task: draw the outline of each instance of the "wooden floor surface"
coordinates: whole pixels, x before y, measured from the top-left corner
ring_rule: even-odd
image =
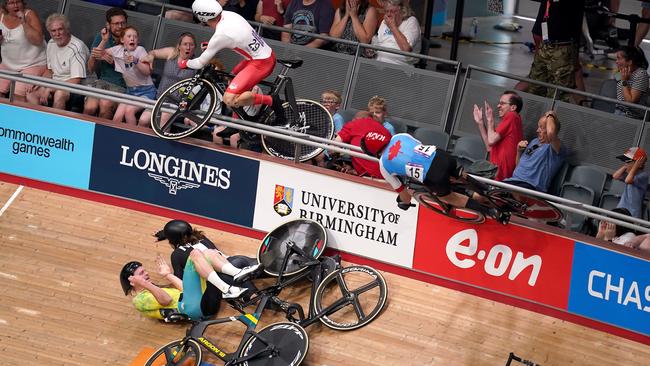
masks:
[[[125,262],[136,258],[153,270],[155,255],[160,252],[167,258],[171,250],[167,244],[154,243],[152,235],[169,219],[25,187],[0,218],[0,348],[2,365],[129,365],[143,347],[157,347],[184,334],[185,326],[163,324],[140,316],[132,307],[129,298],[123,296],[118,280],[119,271]],[[311,340],[306,365],[504,365],[509,351],[543,365],[650,365],[650,347],[588,328],[444,288],[385,273],[389,288],[389,301],[384,313],[369,326],[349,332],[338,332],[317,324],[307,328]],[[259,241],[207,228],[201,228],[225,253],[254,255]],[[0,208],[19,186],[0,182]],[[209,336],[231,339],[232,329],[211,329]],[[282,320],[279,315],[269,311],[264,313],[261,324]],[[234,311],[222,306],[222,314],[229,315]]]

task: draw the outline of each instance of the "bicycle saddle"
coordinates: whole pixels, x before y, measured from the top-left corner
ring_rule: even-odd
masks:
[[[295,59],[279,60],[278,58],[277,62],[288,68],[292,68],[292,69],[300,67],[303,63],[303,60],[301,59]]]

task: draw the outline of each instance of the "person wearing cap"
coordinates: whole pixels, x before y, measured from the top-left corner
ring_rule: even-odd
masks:
[[[650,176],[648,172],[644,171],[645,164],[647,157],[645,150],[639,147],[631,147],[622,155],[617,156],[618,159],[623,161],[624,163],[620,168],[613,173],[612,178],[625,182],[625,189],[616,208],[624,208],[630,211],[632,216],[638,218],[642,218],[642,205],[646,192]]]

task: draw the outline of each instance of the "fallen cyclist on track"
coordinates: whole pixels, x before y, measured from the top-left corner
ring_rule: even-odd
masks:
[[[361,142],[361,149],[368,155],[378,158],[383,178],[398,192],[397,203],[400,209],[407,210],[415,205],[411,203],[411,193],[406,189],[403,180],[411,180],[423,185],[434,194],[443,202],[458,208],[467,208],[493,218],[504,225],[509,222],[510,215],[495,208],[486,206],[465,194],[452,191],[452,186],[458,182],[467,181],[468,175],[457,162],[455,157],[443,150],[433,145],[423,145],[420,141],[405,133],[397,134],[392,137],[390,135],[376,132],[370,132],[364,136]]]

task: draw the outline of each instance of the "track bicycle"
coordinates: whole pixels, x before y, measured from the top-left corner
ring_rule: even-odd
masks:
[[[178,82],[169,87],[157,100],[151,113],[151,125],[154,132],[161,138],[173,140],[187,137],[202,128],[216,112],[220,114],[225,108],[222,99],[230,80],[235,76],[233,74],[215,69],[213,65],[209,64],[198,71],[193,77]],[[279,95],[284,91],[285,99],[284,107],[285,121],[276,123],[275,114],[270,106],[263,106],[256,111],[249,110],[255,108],[232,108],[239,118],[248,121],[259,123],[326,139],[332,139],[334,132],[333,120],[326,108],[316,101],[295,98],[292,80],[287,74],[289,70],[300,67],[304,61],[298,59],[276,61],[282,67],[273,82],[261,81],[260,85],[270,88],[269,95]],[[279,138],[262,135],[261,140],[264,149],[268,154],[288,160],[307,161],[320,154],[323,149],[307,145],[293,143]],[[250,139],[257,138],[248,133],[241,131],[243,137]]]
[[[502,214],[537,220],[552,223],[560,222],[564,216],[562,212],[551,203],[542,198],[525,193],[499,188],[494,189],[487,185],[482,183],[466,174],[462,174],[458,179],[454,178],[451,184],[452,190],[464,193],[475,192],[487,200],[487,205],[494,208]],[[408,179],[404,184],[413,192],[413,197],[418,203],[435,212],[463,222],[472,223],[481,223],[485,221],[485,214],[468,208],[457,208],[441,200],[435,193],[418,181]]]

